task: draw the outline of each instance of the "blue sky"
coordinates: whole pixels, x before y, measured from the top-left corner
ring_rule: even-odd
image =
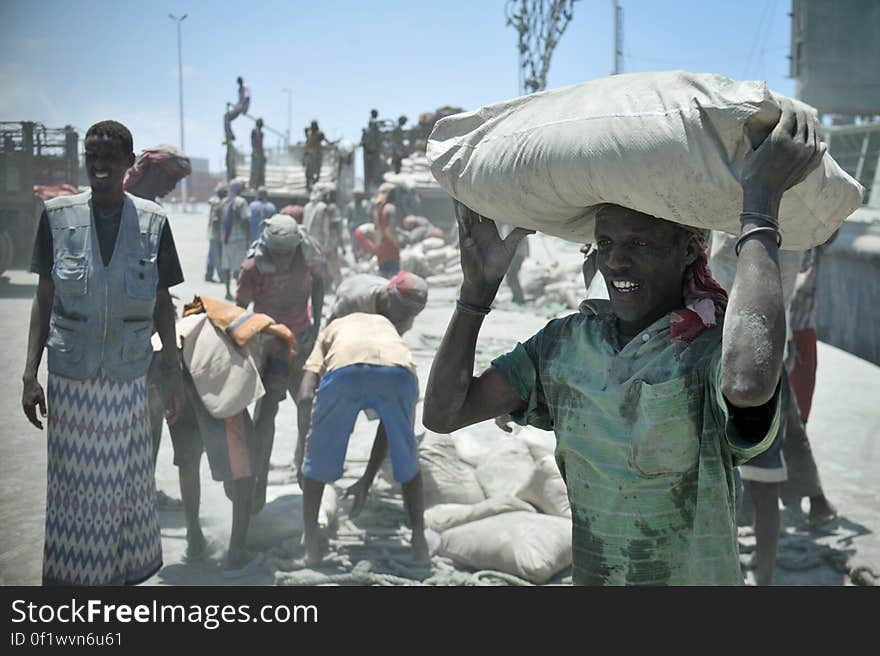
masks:
[[[226,102],[236,99],[235,77],[242,75],[252,91],[251,113],[282,132],[287,129],[287,87],[293,89],[292,132],[296,141],[309,120],[317,117],[329,138],[357,141],[373,107],[388,119],[404,114],[415,120],[419,113],[449,104],[469,109],[517,95],[518,76],[515,32],[504,24],[505,0],[472,0],[356,2],[352,0],[297,1],[91,0],[2,0],[0,8],[0,120],[38,120],[53,128],[69,123],[83,131],[92,123],[107,117],[122,121],[133,131],[136,150],[160,142],[179,143],[176,27],[167,14],[189,14],[183,25],[185,137],[188,154],[208,158],[214,171],[222,166],[222,116]],[[675,69],[720,73],[734,78],[766,80],[774,90],[790,96],[795,88],[787,74],[791,0],[655,0],[620,0],[624,10],[624,71]],[[580,0],[552,61],[548,86],[560,86],[608,75],[612,66],[612,0]],[[249,144],[250,122],[239,118],[233,125],[240,143]],[[267,143],[276,145],[279,138],[267,134]]]

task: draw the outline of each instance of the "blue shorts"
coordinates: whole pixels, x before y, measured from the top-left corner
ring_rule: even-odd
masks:
[[[358,414],[361,410],[375,410],[384,425],[395,480],[402,483],[410,481],[419,471],[417,447],[414,432],[414,411],[419,392],[417,377],[405,367],[355,364],[328,373],[322,379],[316,395],[312,416],[312,426],[308,437],[303,469],[304,476],[329,484],[342,477],[347,446]]]

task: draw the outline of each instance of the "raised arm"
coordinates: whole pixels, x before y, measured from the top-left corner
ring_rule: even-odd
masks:
[[[784,306],[778,259],[777,234],[774,230],[783,193],[804,179],[821,161],[826,147],[820,142],[817,122],[807,114],[784,104],[778,124],[761,145],[751,154],[742,175],[743,207],[739,259],[724,323],[721,384],[724,395],[731,406],[745,408],[763,405],[771,399],[776,388],[781,370],[786,335]]]
[[[423,413],[423,423],[428,429],[438,432],[447,432],[520,409],[525,403],[494,368],[490,367],[478,377],[473,376],[476,342],[483,319],[495,297],[519,243],[530,232],[518,227],[502,240],[493,221],[480,216],[456,201],[463,279],[459,301],[434,359],[428,381]]]

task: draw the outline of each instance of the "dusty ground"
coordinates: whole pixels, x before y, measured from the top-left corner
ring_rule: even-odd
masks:
[[[408,562],[408,533],[398,489],[379,482],[361,518],[353,523],[346,515],[351,501],[340,501],[337,528],[329,535],[331,554],[319,570],[285,574],[289,559],[300,554],[301,494],[285,465],[292,461],[296,411],[288,399],[279,412],[273,471],[267,506],[252,522],[251,547],[266,554],[266,566],[256,575],[233,580],[222,578],[220,566],[228,537],[230,506],[219,484],[211,481],[206,460],[202,466],[202,516],[205,533],[218,547],[213,557],[191,565],[182,561],[185,546],[183,513],[168,510],[161,515],[165,567],[147,583],[158,585],[270,585],[274,583],[321,583],[327,575],[342,583],[400,583],[421,581],[442,584],[504,583],[496,578],[480,579],[436,557],[430,569],[414,569]],[[818,382],[809,433],[827,494],[843,517],[820,532],[805,531],[800,513],[786,511],[775,583],[785,585],[851,585],[847,572],[864,565],[880,570],[880,510],[876,502],[880,479],[880,368],[820,343]],[[0,584],[39,585],[45,501],[45,436],[28,425],[20,410],[20,375],[23,368],[30,301],[35,288],[35,275],[11,271],[0,288],[0,328],[5,336],[0,365],[7,376],[0,381],[0,407],[8,419],[0,429]],[[520,308],[502,301],[485,323],[478,351],[478,367],[540,328],[559,308]],[[204,238],[205,212],[172,215],[173,227],[187,282],[173,291],[187,301],[196,293],[222,298],[222,286],[202,282],[207,244]],[[432,289],[429,304],[406,337],[418,365],[422,393],[433,354],[451,311],[455,289]],[[339,495],[363,471],[376,425],[360,417],[351,441],[345,477],[335,485]],[[532,257],[569,265],[581,257],[575,245],[553,240],[532,243]],[[159,456],[157,479],[160,489],[179,498],[170,441],[165,435]],[[747,581],[753,581],[751,566],[753,540],[745,528],[740,535]],[[477,432],[498,431],[489,423],[468,429]],[[566,583],[565,571],[553,583]]]

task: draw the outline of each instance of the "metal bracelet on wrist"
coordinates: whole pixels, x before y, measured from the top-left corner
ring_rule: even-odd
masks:
[[[767,226],[763,227],[758,227],[750,230],[742,234],[735,242],[735,253],[738,258],[744,241],[754,236],[759,233],[765,233],[769,232],[775,235],[777,243],[777,247],[781,247],[782,241],[781,233],[774,227]]]
[[[778,229],[779,225],[779,219],[771,215],[759,212],[747,211],[743,211],[740,215],[741,221],[745,219],[758,220],[774,227]]]

